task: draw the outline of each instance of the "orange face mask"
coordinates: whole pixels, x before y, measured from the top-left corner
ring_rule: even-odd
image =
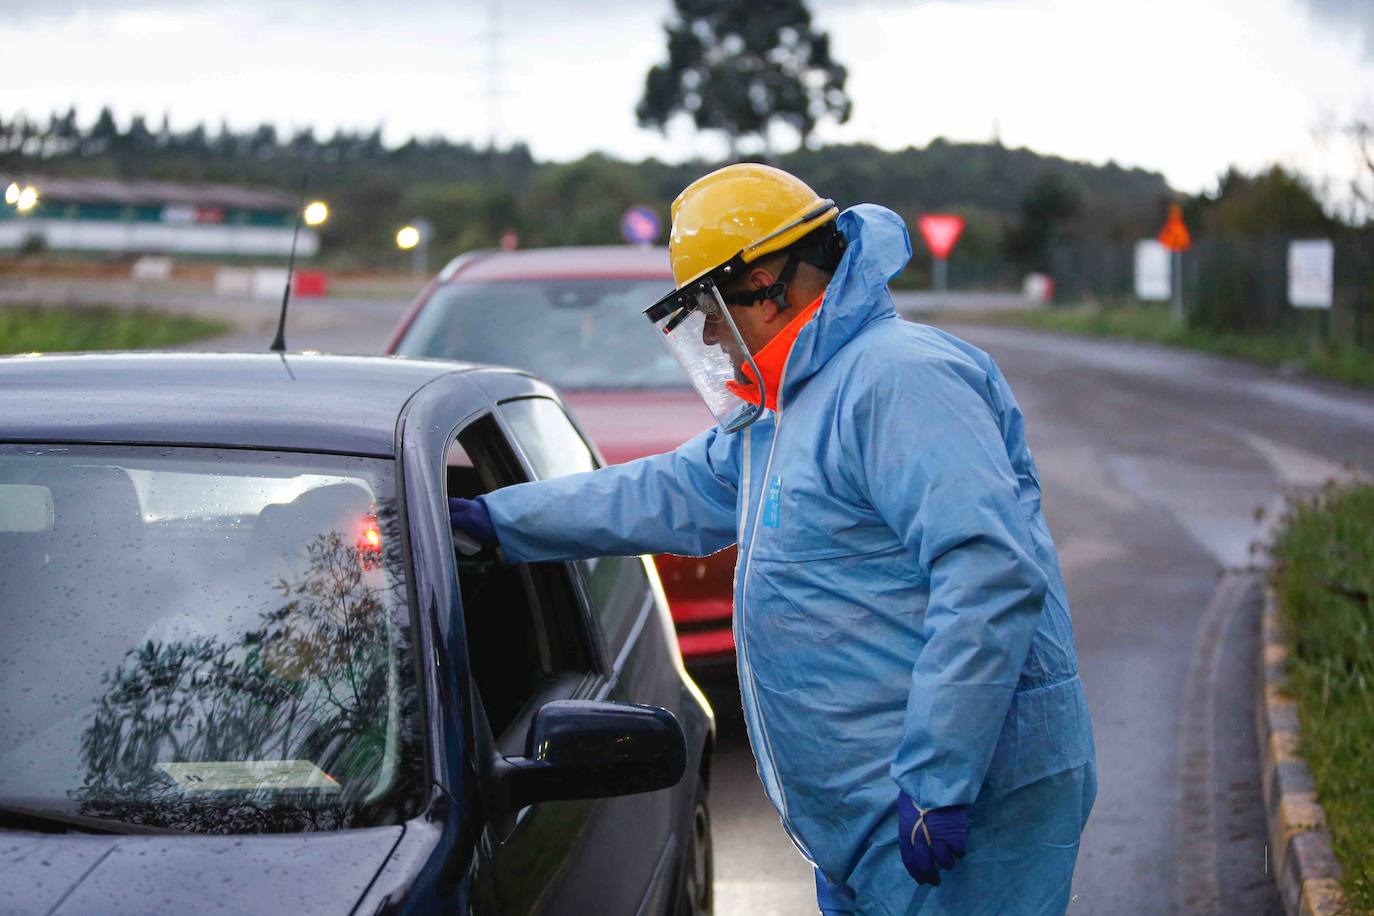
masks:
[[[767,401],[762,405],[776,411],[778,393],[784,366],[794,344],[802,329],[820,310],[824,295],[817,297],[813,303],[803,309],[758,352],[754,355],[753,360],[763,378]],[[760,403],[759,386],[752,367],[746,363],[740,370],[749,379],[748,383],[732,381],[726,383],[726,388],[737,397],[755,405]]]

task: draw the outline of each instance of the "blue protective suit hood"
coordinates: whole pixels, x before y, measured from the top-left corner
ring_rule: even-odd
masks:
[[[1056,551],[1040,507],[1040,485],[1015,398],[992,359],[940,330],[898,319],[886,284],[910,258],[910,239],[899,216],[879,206],[858,206],[838,217],[849,248],[828,285],[819,314],[799,334],[783,369],[778,408],[735,434],[712,428],[669,453],[570,477],[509,487],[482,497],[509,560],[538,561],[648,553],[704,555],[738,543],[734,627],[744,714],[762,782],[791,838],[837,892],[864,914],[1062,912],[1067,905],[1078,840],[1094,795],[1094,750]],[[915,886],[899,858],[895,802],[900,788],[925,808],[970,804],[969,855],[935,888]]]
[[[887,284],[903,270],[911,256],[910,238],[904,223],[895,212],[880,206],[864,203],[844,211],[838,218],[838,229],[847,241],[845,254],[828,284],[821,309],[809,332],[803,332],[793,347],[786,374],[786,387],[804,384],[838,351],[871,321],[896,315]]]

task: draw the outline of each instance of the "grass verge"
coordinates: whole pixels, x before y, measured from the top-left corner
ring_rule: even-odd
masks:
[[[1105,308],[1086,305],[1041,310],[989,313],[973,319],[1083,335],[1120,338],[1192,349],[1239,358],[1266,365],[1290,368],[1305,374],[1363,386],[1374,386],[1374,353],[1349,343],[1328,344],[1298,335],[1252,335],[1173,326],[1167,306],[1124,305]]]
[[[0,354],[65,351],[137,349],[173,346],[230,331],[230,325],[219,321],[143,309],[129,310],[103,306],[82,307],[17,305],[0,307]]]
[[[1357,912],[1374,912],[1374,731],[1374,484],[1330,486],[1318,498],[1293,504],[1273,547],[1272,581],[1281,604],[1283,628],[1289,648],[1288,689],[1298,700],[1301,719],[1301,752],[1312,770],[1318,797],[1327,815],[1335,852],[1342,863],[1346,891]]]

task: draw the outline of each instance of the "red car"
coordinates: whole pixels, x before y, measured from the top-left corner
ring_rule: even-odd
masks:
[[[558,386],[608,464],[671,450],[712,424],[713,418],[641,311],[674,286],[665,249],[606,246],[472,252],[450,262],[422,292],[399,324],[385,350],[389,353],[506,365],[534,372]],[[656,560],[686,661],[696,669],[733,661],[732,600],[735,548],[704,558],[659,555]]]

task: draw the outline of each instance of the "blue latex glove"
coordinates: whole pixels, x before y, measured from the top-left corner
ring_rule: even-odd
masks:
[[[451,526],[455,534],[455,542],[464,553],[471,554],[478,552],[481,548],[495,546],[499,543],[488,509],[479,501],[460,498],[448,499]]]
[[[921,810],[910,796],[900,792],[898,800],[900,854],[908,871],[919,884],[937,886],[941,883],[939,868],[950,869],[965,856],[968,827],[968,806],[953,806]]]

